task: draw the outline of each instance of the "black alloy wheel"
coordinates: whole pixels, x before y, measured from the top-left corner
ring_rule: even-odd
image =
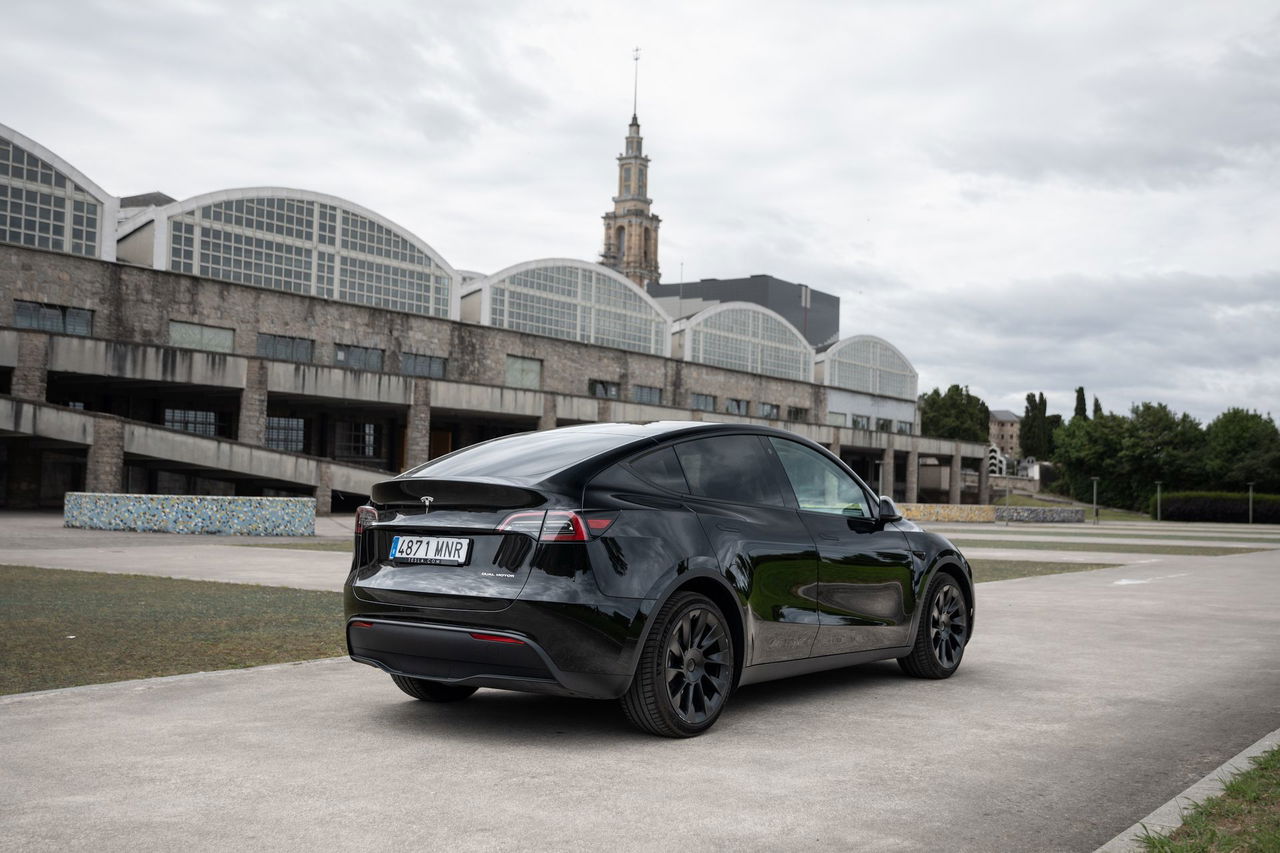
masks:
[[[936,679],[947,678],[955,672],[961,661],[968,638],[969,621],[967,603],[954,578],[945,574],[939,574],[931,582],[924,600],[927,604],[927,610],[921,614],[915,642],[910,654],[897,660],[905,672],[916,677]]]
[[[706,731],[718,718],[732,690],[734,675],[733,640],[723,613],[711,600],[697,593],[685,592],[672,596],[660,610],[642,651],[636,675],[621,703],[628,719],[644,731],[667,737],[691,737]]]
[[[434,702],[452,702],[469,698],[478,688],[471,686],[445,684],[429,680],[391,674],[392,680],[403,692],[419,700]]]

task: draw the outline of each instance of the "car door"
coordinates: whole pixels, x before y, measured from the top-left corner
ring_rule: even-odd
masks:
[[[692,495],[688,503],[698,516],[722,566],[748,594],[746,661],[749,665],[808,658],[818,633],[818,611],[812,595],[817,579],[817,553],[807,528],[784,495],[773,448],[759,435],[731,434],[691,440],[673,445]]]
[[[798,442],[772,437],[767,440],[774,449],[796,503],[798,515],[812,537],[818,550],[818,576],[814,597],[820,625],[813,652],[815,656],[907,645],[914,606],[913,583],[915,560],[903,533],[877,520],[870,493],[838,462]]]

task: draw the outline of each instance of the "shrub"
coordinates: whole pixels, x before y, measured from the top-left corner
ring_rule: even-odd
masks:
[[[1161,516],[1164,520],[1177,521],[1244,523],[1249,520],[1249,498],[1247,493],[1215,492],[1188,492],[1169,492],[1163,496]],[[1253,522],[1258,523],[1280,523],[1280,495],[1262,494],[1255,493],[1253,500]],[[1149,511],[1152,518],[1156,517],[1156,503],[1153,495],[1150,502]]]

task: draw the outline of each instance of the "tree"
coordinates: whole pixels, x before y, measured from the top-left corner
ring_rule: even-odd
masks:
[[[968,388],[952,384],[944,394],[936,388],[919,398],[919,407],[922,435],[927,436],[965,441],[984,442],[989,441],[990,413],[987,404],[976,396],[971,394]]]
[[[1205,465],[1208,478],[1217,488],[1235,491],[1246,491],[1248,482],[1253,482],[1258,491],[1280,491],[1280,433],[1271,417],[1239,408],[1232,408],[1218,416],[1205,428]]]
[[[1084,386],[1081,386],[1076,388],[1076,396],[1075,407],[1072,420],[1079,418],[1084,419],[1088,419]]]
[[[1093,416],[1095,419],[1101,417],[1104,413],[1099,398],[1095,395],[1093,399]]]
[[[1038,396],[1028,392],[1026,399],[1026,407],[1020,429],[1020,448],[1023,458],[1032,457],[1039,459],[1049,459],[1052,455],[1052,428],[1061,421],[1060,416],[1053,416],[1056,422],[1048,416],[1046,399],[1042,391]]]

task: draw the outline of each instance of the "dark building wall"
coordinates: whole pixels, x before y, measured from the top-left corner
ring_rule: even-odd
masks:
[[[695,282],[664,284],[650,283],[646,291],[656,298],[663,299],[671,297],[706,300],[712,302],[744,301],[764,306],[784,317],[798,329],[812,346],[821,347],[834,342],[839,338],[840,297],[768,275],[758,274],[746,278],[730,279],[705,279]],[[808,306],[804,304],[807,290]]]

